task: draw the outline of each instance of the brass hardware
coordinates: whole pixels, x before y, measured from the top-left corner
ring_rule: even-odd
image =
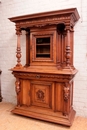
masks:
[[[36,75],[36,78],[39,79],[40,77],[40,75]]]

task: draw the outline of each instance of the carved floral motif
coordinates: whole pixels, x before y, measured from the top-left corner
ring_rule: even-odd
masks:
[[[42,90],[38,90],[36,93],[37,99],[41,101],[44,101],[44,96],[45,98],[44,93]]]

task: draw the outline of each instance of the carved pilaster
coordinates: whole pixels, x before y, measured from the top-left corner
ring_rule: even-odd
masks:
[[[28,29],[26,29],[26,66],[25,64],[26,67],[30,65],[30,30]]]
[[[17,96],[17,106],[20,106],[20,90],[21,92],[20,82],[19,78],[16,78],[15,87],[16,92]]]
[[[21,62],[21,48],[20,41],[21,29],[18,25],[16,25],[16,29],[17,39],[17,53],[16,51],[17,63],[16,68],[18,68],[22,67]]]
[[[63,93],[64,101],[68,102],[68,101],[70,94],[70,90],[68,82],[67,84],[66,82],[63,89]]]
[[[70,108],[70,84],[66,82],[65,81],[63,88],[63,96],[64,102],[63,111],[63,115],[65,115],[65,116],[69,114]]]

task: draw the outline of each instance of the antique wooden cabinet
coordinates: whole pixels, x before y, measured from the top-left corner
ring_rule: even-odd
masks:
[[[74,77],[77,72],[77,71],[73,65],[73,44],[74,46],[73,40],[74,28],[75,22],[79,19],[79,15],[77,9],[75,8],[70,8],[72,9],[67,9],[48,12],[34,14],[9,18],[12,22],[14,22],[16,27],[17,41],[17,50],[16,55],[17,59],[17,63],[15,67],[11,69],[13,75],[15,76],[16,80],[15,84],[17,96],[17,106],[12,111],[13,113],[39,119],[56,123],[63,124],[69,126],[71,126],[75,115],[75,111],[73,109],[73,81]],[[25,30],[26,34],[26,45],[25,43],[26,49],[26,61],[25,66],[22,66],[21,61],[21,48],[20,37],[22,33],[22,30]]]

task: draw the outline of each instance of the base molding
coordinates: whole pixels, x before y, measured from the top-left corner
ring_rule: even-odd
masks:
[[[38,108],[38,110],[32,107],[28,108],[30,107],[16,107],[11,111],[14,115],[15,114],[26,116],[28,117],[37,119],[46,121],[55,123],[64,125],[69,126],[71,126],[73,122],[75,115],[76,111],[75,113],[75,110],[72,109],[70,113],[68,114],[70,115],[64,116],[63,116],[62,112],[53,112],[53,111],[49,109],[49,112],[46,112],[48,111],[44,109],[41,111],[40,112]]]

